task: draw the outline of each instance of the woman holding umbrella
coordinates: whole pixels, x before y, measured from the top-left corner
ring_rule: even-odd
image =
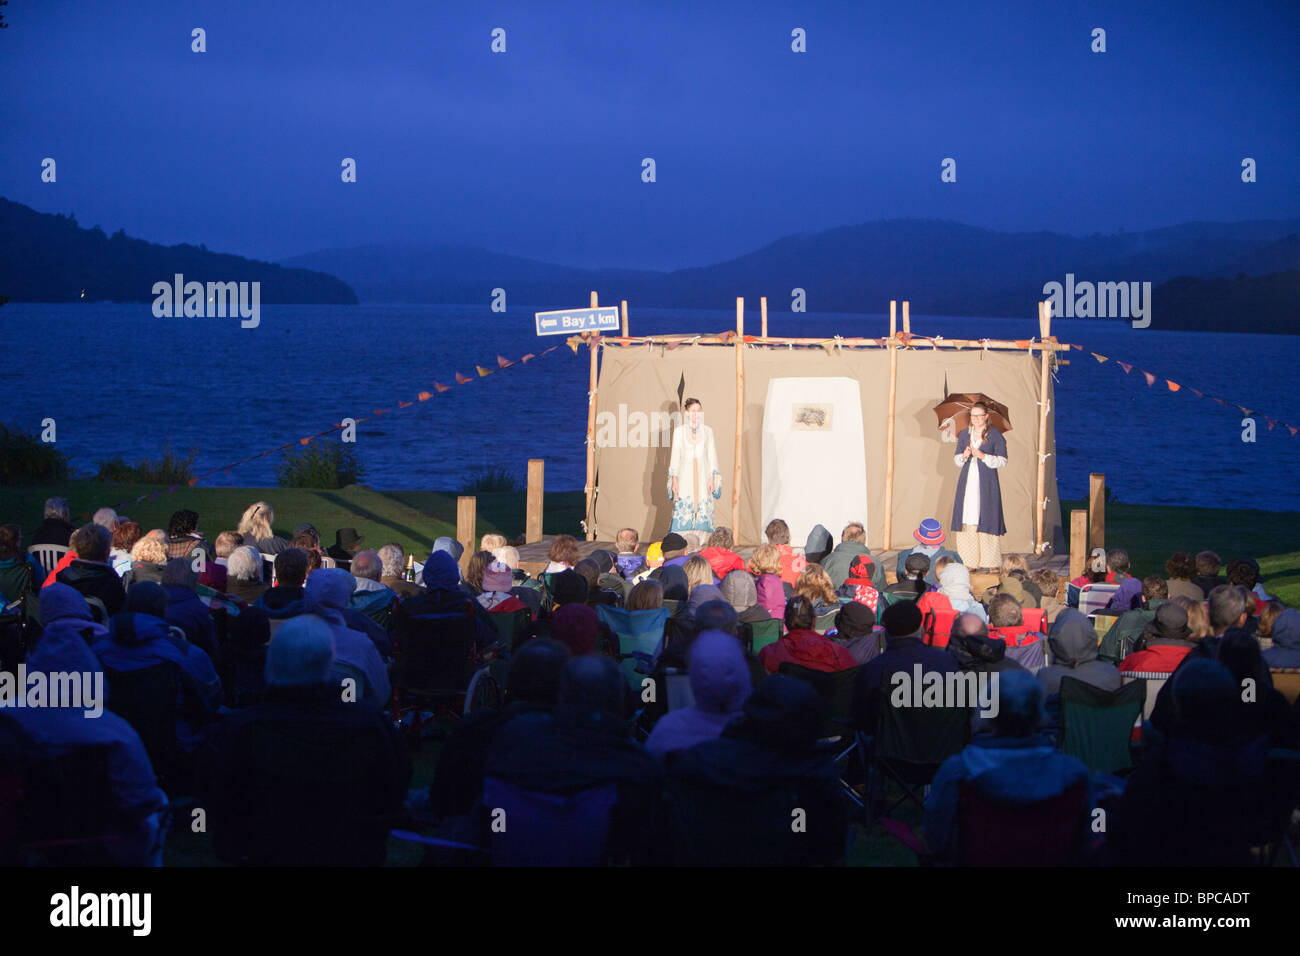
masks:
[[[959,432],[954,462],[961,470],[956,491],[951,529],[955,534],[955,546],[966,567],[980,570],[999,568],[1001,563],[1000,537],[1006,533],[1003,517],[998,470],[1007,465],[1007,444],[1002,432],[990,426],[988,405],[978,401],[970,407],[969,426]]]

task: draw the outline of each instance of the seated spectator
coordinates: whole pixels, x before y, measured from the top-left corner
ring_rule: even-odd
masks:
[[[922,637],[923,615],[914,602],[905,601],[888,606],[880,617],[886,632],[886,644],[884,652],[867,662],[859,672],[855,682],[852,706],[855,726],[865,730],[874,729],[878,695],[883,681],[897,671],[912,673],[916,665],[920,665],[923,673],[956,673],[958,669],[955,659],[946,650],[924,644]],[[949,565],[944,574],[956,568],[968,574],[964,565]]]
[[[989,636],[1005,640],[1008,647],[1017,647],[1032,643],[1037,640],[1043,639],[1047,636],[1031,629],[1024,621],[1023,610],[1015,598],[1008,594],[997,594],[989,605],[988,614]]]
[[[684,571],[680,565],[665,565],[658,570],[659,575],[657,579],[663,587],[665,601],[671,600],[679,602],[678,611],[684,611],[684,606],[689,594],[689,585]]]
[[[626,605],[627,611],[653,610],[663,607],[664,593],[663,585],[656,579],[646,579],[636,584],[633,588]]]
[[[161,584],[163,570],[168,559],[166,546],[160,538],[151,534],[140,537],[132,547],[130,568],[121,576],[124,588],[128,590],[136,583],[146,581]]]
[[[880,635],[876,627],[876,614],[872,607],[853,601],[842,606],[836,617],[834,633],[828,635],[833,641],[846,649],[857,664],[864,664],[882,652]]]
[[[634,528],[622,528],[615,537],[615,544],[617,549],[616,566],[619,574],[625,579],[629,581],[642,570],[646,563],[644,558],[638,553],[639,545],[639,534]]]
[[[524,714],[553,713],[557,701],[559,678],[571,655],[565,645],[554,640],[539,637],[524,644],[511,658],[507,677],[504,707],[476,710],[456,721],[439,755],[429,790],[430,808],[439,820],[470,814],[482,795],[484,768],[488,753],[500,729],[513,718]]]
[[[940,860],[958,860],[962,857],[958,831],[959,789],[963,781],[972,785],[988,800],[1001,804],[1022,805],[1038,803],[1057,797],[1073,787],[1090,785],[1088,768],[1076,758],[1060,753],[1040,730],[1043,718],[1042,690],[1036,678],[1024,671],[1009,671],[999,676],[999,712],[991,719],[992,735],[976,735],[960,753],[948,758],[938,770],[926,799],[924,832],[928,849]],[[1078,822],[1081,846],[1085,841],[1092,815],[1093,800],[1085,799]]]
[[[1045,619],[1049,626],[1056,621],[1061,611],[1067,606],[1060,598],[1060,589],[1061,577],[1049,568],[1043,567],[1031,573],[1031,578],[1038,587],[1042,596],[1040,606],[1045,612]]]
[[[421,589],[417,583],[405,579],[405,555],[402,548],[397,543],[387,543],[377,551],[382,563],[382,571],[380,583],[391,589],[401,597],[419,593]]]
[[[92,523],[97,524],[107,529],[111,534],[116,528],[119,518],[114,508],[105,506],[96,510],[92,516]]]
[[[472,555],[467,563],[464,575],[464,582],[468,587],[471,595],[476,596],[482,591],[482,578],[484,569],[495,559],[490,551],[480,550]]]
[[[85,597],[95,597],[102,601],[109,615],[114,615],[121,610],[125,600],[125,591],[122,581],[108,562],[112,536],[111,532],[101,526],[91,523],[78,528],[70,537],[69,548],[78,556],[63,570],[58,572],[55,580],[72,587]]]
[[[987,620],[987,610],[975,599],[970,586],[970,571],[962,564],[954,562],[946,565],[939,573],[939,593],[948,598],[953,609],[959,613],[968,611]]]
[[[91,648],[105,670],[129,672],[167,662],[176,664],[181,674],[181,697],[178,702],[176,718],[176,740],[182,752],[192,754],[199,745],[203,728],[221,711],[221,685],[210,658],[204,651],[184,638],[181,630],[168,624],[166,620],[168,601],[162,586],[151,582],[141,582],[133,585],[122,612],[111,617],[109,632],[96,638]]]
[[[777,550],[779,561],[776,573],[783,582],[792,588],[806,563],[804,555],[795,553],[790,544],[790,531],[786,522],[778,518],[769,522],[765,530],[766,542]],[[751,557],[750,571],[754,574]],[[773,617],[780,617],[781,613],[774,613]],[[782,598],[782,608],[784,605],[784,598]]]
[[[1037,676],[1046,698],[1050,699],[1058,694],[1061,680],[1066,677],[1072,677],[1106,691],[1114,691],[1122,685],[1119,670],[1112,664],[1099,659],[1096,633],[1089,619],[1076,609],[1067,608],[1062,611],[1050,632],[1048,641],[1053,663],[1039,671]]]
[[[1300,611],[1284,608],[1269,620],[1268,635],[1272,641],[1272,646],[1262,652],[1264,660],[1270,668],[1300,668]],[[1265,629],[1261,627],[1261,635]]]
[[[403,618],[469,612],[475,620],[476,645],[480,653],[499,641],[498,632],[481,606],[461,590],[459,568],[450,552],[436,549],[430,553],[423,572],[424,585],[423,592],[403,599],[397,606],[394,616],[394,629],[398,628]]]
[[[1041,594],[1037,586],[1030,581],[1025,570],[1007,565],[1018,558],[1022,564],[1024,559],[1017,555],[1008,555],[1003,558],[1004,571],[996,587],[988,589],[983,596],[984,603],[988,604],[996,594],[1007,594],[1014,598],[1021,607],[1038,608],[1041,601]]]
[[[688,588],[688,597],[697,588],[705,585],[712,586],[717,583],[712,569],[706,560],[698,555],[692,555],[681,565],[686,576]]]
[[[509,567],[499,561],[493,560],[485,569],[482,576],[482,590],[476,600],[483,609],[492,613],[512,613],[522,610],[528,610],[527,606],[511,592],[513,580]]]
[[[715,578],[720,580],[733,570],[744,570],[745,561],[734,550],[735,543],[731,530],[725,527],[718,527],[710,535],[700,555],[709,565]]]
[[[787,603],[784,619],[786,631],[778,641],[763,648],[759,654],[759,659],[769,674],[776,674],[781,664],[787,662],[823,672],[829,672],[855,667],[857,662],[847,649],[814,630],[816,615],[812,602],[805,595],[797,594]],[[800,577],[801,581],[812,566],[808,566]]]
[[[24,595],[35,597],[46,575],[42,566],[36,558],[25,551],[20,527],[15,524],[0,525],[0,596],[5,604],[15,601]]]
[[[1219,867],[1250,865],[1250,849],[1264,812],[1262,802],[1269,788],[1264,784],[1268,736],[1252,734],[1231,716],[1240,706],[1241,688],[1226,667],[1212,660],[1189,659],[1165,685],[1170,691],[1171,719],[1168,735],[1154,744],[1126,781],[1124,791],[1109,816],[1106,846],[1109,863],[1116,866]],[[1157,621],[1177,605],[1173,601],[1159,610]]]
[[[697,587],[692,590],[686,604],[686,609],[688,616],[694,619],[702,606],[710,602],[720,602],[727,603],[721,590],[712,584],[705,584]]]
[[[729,571],[723,578],[719,588],[724,599],[728,601],[738,614],[738,621],[742,624],[749,624],[772,619],[768,611],[759,604],[756,584],[753,577],[743,569]]]
[[[326,554],[335,559],[336,566],[346,570],[350,569],[353,556],[359,551],[364,540],[364,536],[358,533],[357,529],[352,527],[336,529],[336,540],[334,544],[326,549]]]
[[[1139,600],[1142,588],[1140,580],[1128,574],[1130,562],[1127,552],[1121,549],[1113,549],[1107,553],[1108,580],[1119,586],[1107,605],[1108,609],[1125,611],[1133,609]]]
[[[879,613],[879,592],[871,582],[871,574],[875,563],[864,557],[857,557],[850,568],[844,584],[837,591],[838,597],[847,597],[852,601],[867,606],[875,613]]]
[[[74,529],[70,522],[70,513],[66,499],[61,497],[51,497],[44,502],[44,519],[31,536],[31,545],[49,544],[67,547]]]
[[[1204,600],[1204,592],[1192,579],[1197,575],[1194,557],[1188,552],[1175,552],[1167,561],[1165,567],[1168,577],[1167,587],[1169,599],[1184,596],[1197,601]]]
[[[668,791],[671,815],[680,822],[671,831],[682,835],[674,849],[677,861],[699,865],[835,865],[843,860],[850,823],[841,794],[833,751],[818,745],[826,720],[825,705],[808,683],[779,674],[767,678],[745,701],[741,717],[727,724],[720,736],[681,751],[669,770]],[[790,825],[790,807],[797,805],[805,811],[806,830],[794,833]]]
[[[776,546],[768,544],[759,547],[750,558],[747,570],[755,577],[758,602],[774,619],[783,619],[786,601],[783,578],[782,557]]]
[[[1300,742],[1295,714],[1285,696],[1274,688],[1268,664],[1264,660],[1258,640],[1244,631],[1236,630],[1224,636],[1219,646],[1218,662],[1227,668],[1243,693],[1239,695],[1236,718],[1246,730],[1248,736],[1267,735],[1271,747],[1286,750],[1295,750]]]
[[[617,572],[615,564],[616,554],[606,549],[596,549],[591,552],[590,559],[596,566],[598,571],[597,584],[598,589],[616,596],[618,605],[622,606],[630,593],[632,585]]]
[[[38,645],[30,651],[26,662],[28,678],[42,673],[53,688],[57,675],[81,674],[84,706],[71,706],[74,701],[51,699],[46,707],[4,708],[48,759],[90,747],[107,748],[109,794],[118,817],[121,838],[105,844],[116,864],[128,866],[161,865],[163,813],[168,804],[167,796],[158,787],[156,774],[137,732],[123,718],[105,708],[95,715],[96,706],[103,708],[103,696],[94,704],[86,696],[104,692],[102,667],[89,646],[108,635],[105,627],[94,622],[84,598],[69,586],[56,583],[40,591],[40,615],[44,629]]]
[[[201,551],[205,562],[215,559],[215,552],[211,544],[204,539],[198,528],[199,514],[186,508],[173,512],[168,522],[166,548],[169,558],[185,558],[191,556],[196,550]]]
[[[957,617],[953,625],[947,648],[961,671],[978,673],[1001,672],[1025,669],[1020,663],[1006,657],[1007,640],[991,635],[987,623],[973,613],[965,612]]]
[[[214,542],[215,563],[225,567],[230,554],[237,548],[245,543],[243,534],[233,531],[220,532]]]
[[[829,574],[821,565],[810,563],[801,572],[794,588],[794,595],[807,598],[813,608],[814,616],[818,617],[829,612],[838,610],[840,606],[833,582]]]
[[[258,553],[273,555],[290,547],[289,542],[275,535],[272,529],[272,525],[275,519],[274,511],[268,502],[255,502],[246,509],[238,523],[237,530],[243,537],[243,545],[252,547]]]
[[[642,746],[631,739],[623,710],[627,683],[619,666],[607,656],[587,654],[569,661],[562,672],[555,713],[534,712],[517,716],[501,727],[488,755],[485,772],[485,788],[496,782],[526,793],[568,796],[612,786],[611,805],[594,818],[569,822],[589,835],[604,836],[601,863],[650,863],[657,847],[661,779],[658,765]],[[558,859],[536,847],[537,861],[557,864],[593,861]],[[529,848],[516,846],[515,852],[526,856]],[[594,615],[590,608],[578,606],[574,608]],[[484,813],[485,831],[491,819]]]
[[[805,543],[803,554],[806,563],[820,563],[831,554],[835,546],[832,535],[826,527],[817,523],[810,531]]]
[[[352,609],[360,612],[383,628],[387,628],[397,597],[397,593],[380,582],[384,563],[375,550],[364,550],[356,553],[350,564],[356,587],[350,602]]]
[[[1203,599],[1208,599],[1211,591],[1215,588],[1226,583],[1224,576],[1219,573],[1222,563],[1220,558],[1215,552],[1206,550],[1198,553],[1195,557],[1195,563],[1196,575],[1191,582],[1201,589]]]
[[[1188,623],[1187,611],[1177,602],[1166,602],[1157,611],[1154,621],[1147,627],[1134,650],[1120,662],[1119,672],[1172,673],[1195,646]]]
[[[363,701],[344,702],[330,673],[335,657],[332,641],[340,630],[312,616],[302,616],[284,625],[269,642],[265,673],[268,689],[265,702],[236,712],[216,729],[202,765],[201,789],[217,855],[223,860],[248,865],[381,865],[385,860],[389,828],[398,820],[410,775],[410,758],[392,723],[379,709]],[[323,569],[316,579],[346,574],[338,569]]]
[[[904,596],[909,600],[917,600],[929,590],[925,581],[930,569],[930,560],[925,554],[912,554],[906,560],[904,567],[904,572],[894,584],[886,586],[885,593]]]
[[[871,561],[871,578],[873,586],[880,590],[887,584],[883,566],[875,560],[866,544],[866,529],[860,522],[849,522],[842,531],[841,541],[830,554],[819,561],[830,579],[832,593],[844,584],[850,568],[858,557],[865,558]],[[805,553],[810,563],[814,560],[810,553],[811,549],[806,549]]]
[[[361,670],[366,679],[366,700],[382,708],[390,698],[391,690],[387,669],[374,642],[366,633],[350,627],[343,613],[348,607],[355,580],[350,573],[338,568],[322,568],[308,579],[305,589],[305,613],[321,618],[332,630],[334,637],[334,660]]]
[[[1143,580],[1141,600],[1132,610],[1124,612],[1113,623],[1102,639],[1099,654],[1102,660],[1117,664],[1132,651],[1134,645],[1149,624],[1154,621],[1157,610],[1167,600],[1168,592],[1165,579],[1152,574]]]
[[[1190,630],[1189,639],[1197,641],[1212,634],[1209,619],[1208,609],[1204,600],[1181,597],[1174,601],[1186,611]]]
[[[143,531],[136,522],[127,520],[119,522],[112,534],[112,542],[109,561],[115,571],[121,578],[130,570],[132,563],[131,551],[143,535]]]
[[[255,604],[268,589],[267,584],[263,582],[263,561],[260,553],[253,547],[245,545],[234,550],[227,559],[227,571],[228,593],[250,604]]]
[[[693,700],[692,706],[669,712],[658,721],[646,742],[646,749],[663,764],[670,756],[701,742],[717,738],[728,722],[740,714],[742,705],[752,690],[750,674],[739,642],[734,635],[715,630],[703,631],[692,643],[688,655],[688,671]]]
[[[566,570],[571,570],[581,560],[577,541],[573,536],[566,534],[555,535],[549,550],[548,557],[549,562],[543,573],[556,573]]]
[[[304,589],[308,571],[308,553],[297,547],[284,550],[277,554],[274,561],[275,585],[262,593],[253,604],[265,610],[272,619],[288,618],[303,613]]]
[[[1267,602],[1267,595],[1262,596],[1259,592],[1259,565],[1251,558],[1238,558],[1230,561],[1227,567],[1227,582],[1232,585],[1243,587],[1249,592],[1253,603],[1247,608],[1252,616],[1259,614]]]
[[[689,545],[687,539],[682,535],[671,531],[661,542],[661,547],[664,560],[663,567],[684,565],[689,555]]]
[[[899,581],[907,576],[906,565],[907,559],[913,555],[923,555],[929,560],[929,568],[923,579],[930,588],[938,588],[938,571],[934,566],[937,559],[942,556],[961,564],[961,558],[954,552],[942,547],[946,534],[940,522],[934,518],[925,518],[914,532],[917,545],[898,554],[896,565],[896,576]]]
[[[1102,548],[1094,548],[1090,554],[1087,566],[1081,575],[1071,580],[1070,584],[1081,587],[1091,583],[1104,583],[1109,581],[1109,576],[1107,572],[1106,551]]]
[[[655,661],[658,684],[662,686],[663,672],[668,668],[687,669],[690,645],[704,630],[718,630],[738,638],[738,615],[728,602],[722,598],[720,590],[710,585],[699,587],[685,605],[679,615],[669,619],[665,626],[662,644]]]
[[[190,642],[205,652],[210,658],[214,658],[217,650],[217,637],[216,628],[207,605],[197,595],[198,575],[193,568],[189,557],[170,559],[164,567],[161,584],[168,601],[165,618],[168,623],[180,628]]]

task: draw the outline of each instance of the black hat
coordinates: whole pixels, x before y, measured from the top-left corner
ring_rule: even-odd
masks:
[[[687,548],[687,540],[682,536],[674,532],[671,532],[664,537],[661,547],[665,556],[670,552],[684,552]]]
[[[874,611],[867,605],[857,602],[851,602],[842,606],[836,617],[836,627],[839,637],[850,638],[861,636],[870,633],[876,624],[876,616]]]
[[[905,637],[915,635],[921,628],[923,621],[922,613],[914,601],[904,601],[893,604],[886,609],[881,616],[881,622],[890,636],[899,637]]]
[[[566,570],[552,575],[552,594],[555,604],[562,605],[577,603],[582,604],[586,602],[589,592],[588,582],[574,570]]]
[[[1154,621],[1148,627],[1149,636],[1164,639],[1186,640],[1191,633],[1188,616],[1186,609],[1174,601],[1167,601],[1157,609]]]
[[[356,549],[364,539],[355,528],[349,527],[336,530],[336,546],[345,550],[351,551]]]
[[[905,560],[905,571],[910,574],[918,572],[923,574],[928,573],[931,564],[930,559],[927,555],[916,553],[910,553]]]

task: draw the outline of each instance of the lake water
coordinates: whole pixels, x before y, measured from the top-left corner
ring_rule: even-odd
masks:
[[[546,458],[548,490],[580,489],[584,482],[588,358],[564,349],[398,411],[396,404],[479,364],[495,367],[497,354],[513,360],[564,340],[536,337],[532,312],[518,307],[497,315],[484,306],[263,306],[259,328],[242,330],[238,319],[157,319],[148,304],[9,304],[0,309],[0,341],[9,370],[0,420],[36,431],[42,418],[56,419],[58,444],[81,473],[117,453],[130,460],[156,455],[167,441],[180,450],[196,447],[198,473],[386,407],[395,411],[361,425],[357,448],[373,488],[457,490],[472,471],[499,464],[523,479],[529,457]],[[1300,439],[1281,427],[1268,431],[1263,415],[1300,426],[1300,402],[1294,381],[1300,365],[1300,336],[1167,332],[1100,320],[1056,320],[1052,330],[1060,338],[1257,411],[1257,442],[1242,443],[1242,413],[1183,391],[1172,394],[1161,381],[1149,389],[1140,375],[1072,350],[1056,384],[1059,491],[1063,499],[1085,497],[1089,471],[1103,469],[1118,501],[1297,510]],[[771,335],[887,335],[887,317],[811,313],[769,317]],[[1037,320],[912,317],[915,332],[953,337],[1028,338],[1037,334]],[[631,310],[632,334],[718,331],[734,326],[734,311]],[[274,455],[204,479],[205,485],[275,485]],[[759,328],[756,314],[746,317],[746,329]]]

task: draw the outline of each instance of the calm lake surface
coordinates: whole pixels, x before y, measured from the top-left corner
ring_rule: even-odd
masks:
[[[399,410],[396,404],[462,374],[562,342],[564,337],[536,337],[532,310],[516,307],[497,315],[484,306],[263,306],[259,328],[242,330],[238,319],[157,319],[148,304],[8,304],[0,309],[0,342],[10,370],[0,420],[37,431],[42,418],[56,419],[58,444],[81,474],[117,453],[130,460],[157,455],[165,443],[196,452],[198,473],[387,407],[394,411],[360,425],[357,449],[366,469],[365,482],[380,489],[460,489],[468,473],[499,464],[523,479],[528,457],[546,458],[548,490],[580,489],[584,482],[588,358],[565,349]],[[1101,320],[1055,320],[1057,337],[1256,411],[1257,442],[1243,443],[1241,412],[1165,387],[1074,350],[1056,382],[1058,473],[1062,498],[1085,497],[1089,471],[1104,471],[1117,499],[1124,502],[1293,510],[1299,506],[1300,440],[1280,426],[1269,432],[1264,415],[1300,426],[1300,336],[1172,332]],[[885,316],[811,313],[769,316],[772,335],[879,337],[889,330]],[[1037,334],[1037,320],[913,316],[914,332],[951,337],[1028,338]],[[632,334],[718,331],[734,326],[734,313],[690,310],[631,310]],[[275,485],[274,455],[204,479],[204,485]],[[757,313],[746,318],[746,329],[758,329]]]

